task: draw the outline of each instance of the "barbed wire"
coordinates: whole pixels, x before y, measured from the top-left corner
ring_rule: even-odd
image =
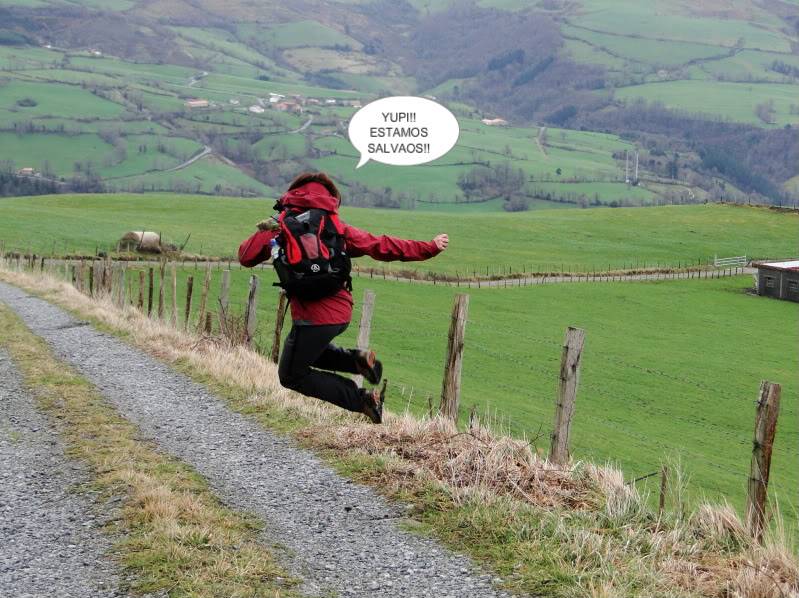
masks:
[[[629,423],[622,420],[592,416],[588,422],[584,413],[578,411],[575,421],[578,426],[590,426],[612,431],[614,437],[636,449],[645,449],[649,452],[676,452],[688,460],[714,470],[730,479],[742,479],[745,484],[746,468],[731,465],[730,460],[697,453],[669,437],[631,428]],[[467,322],[467,330],[474,331],[467,343],[467,351],[475,353],[478,361],[491,360],[507,362],[509,356],[520,363],[519,371],[551,379],[553,388],[557,383],[559,350],[543,356],[523,350],[506,351],[476,339],[519,334],[519,330],[481,320],[472,316]],[[596,352],[587,357],[590,362],[611,365],[619,370],[630,369],[652,378],[690,386],[704,393],[739,401],[742,395],[729,393],[695,379],[656,368],[631,362],[618,355]],[[440,341],[449,324],[449,317],[422,310],[408,313],[406,304],[394,301],[380,301],[389,311],[402,310],[405,317],[414,321],[413,338],[419,338],[419,346],[434,338]],[[548,420],[544,409],[531,401],[532,408],[520,413],[518,402],[514,405],[515,413],[528,421],[524,424],[515,423],[521,418],[501,412],[495,403],[480,401],[485,413],[495,410],[495,419],[510,429],[526,433],[535,427],[529,420]],[[428,395],[437,402],[441,390],[432,390],[429,384],[411,384],[395,377],[389,384],[406,403],[406,408],[424,409]],[[524,385],[522,374],[509,379],[491,380],[490,385],[499,395],[534,396],[531,385]],[[677,420],[689,418],[651,405],[651,397],[630,393],[625,381],[613,380],[613,384],[624,387],[624,401],[648,405],[648,414],[654,410]],[[619,396],[605,386],[586,379],[584,372],[580,390],[612,404],[618,404]],[[375,319],[373,333],[390,336],[408,333],[408,327],[391,318]],[[432,368],[430,360],[410,350],[397,354],[398,358],[412,367],[424,366],[425,370]],[[791,502],[794,493],[783,488],[783,479],[791,476],[772,474],[770,485],[773,492]],[[561,349],[562,343],[549,337],[524,336],[525,343]],[[714,426],[713,438],[721,437],[734,441],[738,436],[737,430]],[[702,487],[723,493],[729,488],[713,479],[702,479]],[[597,448],[574,437],[573,444],[576,451],[591,453]],[[464,374],[464,388],[468,388],[481,369]],[[209,299],[217,295],[215,286],[209,293]],[[642,481],[651,476],[645,474],[633,480]],[[137,263],[132,269],[149,267]],[[441,354],[445,355],[445,345],[442,341]],[[218,276],[212,268],[212,281]],[[65,275],[63,267],[56,272]],[[737,445],[749,440],[738,440]],[[271,321],[267,316],[261,321]],[[183,270],[184,278],[189,275]]]

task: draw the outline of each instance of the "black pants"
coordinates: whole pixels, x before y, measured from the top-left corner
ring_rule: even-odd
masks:
[[[357,373],[354,351],[343,349],[332,344],[332,340],[347,329],[347,324],[339,325],[293,325],[284,345],[278,371],[281,384],[304,395],[318,398],[354,412],[361,412],[363,405],[363,393],[352,380],[324,370]]]

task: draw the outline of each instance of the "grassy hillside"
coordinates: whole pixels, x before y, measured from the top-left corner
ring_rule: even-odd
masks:
[[[507,270],[576,270],[616,268],[645,262],[675,264],[731,255],[784,257],[796,254],[797,215],[765,209],[718,205],[576,210],[539,210],[527,213],[507,214],[382,210],[348,208],[345,196],[343,215],[348,222],[371,231],[409,238],[429,239],[443,230],[451,234],[451,248],[434,262],[395,264],[391,266],[417,268],[426,271],[471,273],[474,269]],[[0,199],[0,238],[8,246],[43,253],[71,251],[94,252],[96,248],[107,250],[128,230],[153,230],[179,242],[192,235],[185,251],[207,255],[234,256],[239,243],[254,230],[254,224],[272,213],[272,199],[215,199],[198,196],[111,194]]]
[[[618,463],[631,478],[657,471],[662,462],[681,463],[690,479],[690,502],[704,496],[729,500],[738,508],[742,508],[750,453],[755,398],[761,378],[783,384],[781,424],[775,449],[772,487],[787,518],[795,519],[798,437],[790,422],[796,421],[799,391],[792,367],[799,355],[794,338],[799,316],[793,304],[749,295],[750,276],[729,279],[632,283],[563,284],[511,289],[471,289],[463,370],[462,417],[472,408],[517,435],[532,438],[537,448],[546,452],[557,384],[561,342],[567,325],[582,327],[588,332],[572,439],[575,457]],[[373,289],[377,296],[370,343],[384,359],[386,376],[391,382],[389,403],[394,410],[426,411],[428,395],[438,404],[452,297],[459,289],[355,279],[356,315],[363,289]],[[269,351],[277,293],[268,286],[274,275],[270,270],[256,271],[264,288],[259,297],[259,343]],[[249,271],[233,271],[232,305],[244,306]],[[201,281],[203,270],[181,270],[178,295],[181,306],[188,274]],[[345,347],[354,344],[358,326],[352,325],[340,340]],[[220,273],[214,269],[211,290],[213,306],[219,289]],[[656,486],[640,485],[656,493]]]
[[[624,184],[619,155],[635,146],[613,135],[552,129],[544,136],[538,127],[487,127],[470,111],[459,110],[461,137],[455,149],[429,167],[398,168],[372,163],[356,172],[357,152],[341,132],[356,109],[339,103],[356,99],[364,103],[380,93],[368,85],[360,90],[340,90],[310,85],[271,64],[267,58],[223,32],[191,28],[173,28],[187,47],[212,47],[216,56],[263,65],[263,70],[245,74],[227,63],[211,65],[216,71],[201,71],[179,66],[128,62],[116,57],[42,48],[0,46],[0,64],[6,84],[0,84],[0,131],[0,135],[16,135],[17,144],[3,144],[0,159],[11,161],[11,168],[33,167],[37,171],[68,178],[86,172],[75,167],[76,162],[88,163],[110,190],[190,190],[220,194],[213,180],[220,168],[207,160],[194,165],[191,172],[166,173],[209,144],[240,174],[221,177],[221,192],[260,194],[273,178],[284,180],[305,168],[327,169],[345,185],[356,183],[380,190],[387,188],[430,202],[452,202],[461,194],[457,179],[477,166],[504,164],[522,171],[530,181],[540,181],[536,190],[555,196],[567,194],[582,195],[594,202],[625,201],[650,204],[659,194],[658,186],[632,188]],[[338,103],[305,105],[303,115],[277,111],[265,100],[271,94],[295,95]],[[188,109],[183,102],[188,98],[205,99],[212,103],[208,108]],[[146,125],[155,135],[147,148],[136,137]],[[114,150],[90,136],[99,133],[113,137]],[[576,189],[574,183],[604,183],[595,187]],[[252,114],[247,108],[262,105],[266,111]],[[501,209],[501,203],[492,202],[492,209]]]
[[[66,27],[70,42],[61,47],[58,34],[38,31],[0,48],[0,134],[17,134],[22,152],[4,142],[0,157],[6,170],[28,167],[64,178],[98,177],[109,191],[142,190],[196,191],[213,194],[253,195],[282,184],[307,167],[326,169],[346,184],[365,185],[387,205],[413,206],[415,200],[449,203],[464,195],[458,179],[478,167],[504,165],[521,170],[528,183],[513,190],[526,194],[532,207],[542,199],[567,198],[572,202],[617,203],[637,205],[718,197],[722,192],[714,173],[704,172],[701,190],[689,172],[700,167],[694,151],[682,155],[684,172],[668,181],[663,150],[642,159],[640,186],[624,185],[623,154],[652,145],[602,133],[530,126],[488,127],[479,120],[499,115],[481,95],[463,91],[485,71],[496,56],[483,56],[478,66],[463,66],[468,71],[425,91],[412,55],[396,55],[394,38],[411,22],[426,23],[451,2],[420,2],[398,9],[398,24],[371,8],[312,2],[288,16],[279,5],[267,2],[257,16],[246,3],[202,2],[201,10],[214,18],[182,14],[183,8],[120,0],[85,21],[84,37],[72,33],[70,12],[56,2],[4,0],[0,7],[16,6],[18,11],[48,6],[55,10],[55,25]],[[480,6],[501,11],[540,11],[564,39],[552,54],[580,65],[602,66],[604,74],[580,71],[575,77],[601,77],[581,84],[598,108],[610,98],[615,106],[641,98],[673,108],[777,128],[799,121],[799,104],[796,97],[799,60],[790,50],[794,40],[775,9],[754,7],[736,0],[725,0],[717,11],[669,0],[635,7],[613,0],[588,0],[572,4],[481,1]],[[373,162],[356,172],[354,150],[345,137],[346,125],[356,108],[345,104],[396,94],[434,94],[456,111],[463,130],[457,148],[431,166],[410,168],[387,167]],[[157,145],[210,146],[237,175],[228,170],[217,187],[219,161],[201,161],[189,173],[164,174],[185,160],[173,154],[157,160],[139,157],[137,139],[143,125],[152,127]],[[101,133],[116,135],[115,152],[98,159],[99,147],[89,145],[86,136]],[[302,114],[276,110],[269,94],[302,97]],[[548,121],[533,108],[514,125]],[[493,210],[503,208],[493,192],[476,196]],[[189,109],[184,102],[192,97],[210,101],[208,108]],[[728,176],[723,193],[736,193],[741,184]],[[128,45],[102,43],[114,33]],[[16,23],[26,23],[26,12],[13,12]],[[41,132],[53,133],[45,143],[34,138]],[[95,10],[97,2],[74,2]],[[382,31],[376,42],[365,32]],[[93,19],[111,19],[99,26]],[[250,105],[265,111],[249,112]]]
[[[733,0],[722,2],[715,6],[689,6],[676,0],[668,0],[636,5],[615,0],[583,0],[580,8],[567,16],[563,31],[567,39],[566,50],[578,59],[605,66],[615,74],[616,97],[660,101],[668,107],[727,118],[736,121],[779,126],[799,122],[799,111],[793,110],[799,90],[797,77],[775,71],[772,67],[774,61],[794,65],[798,59],[792,47],[796,39],[778,16],[766,7],[752,3]],[[775,102],[776,115],[772,123],[764,123],[755,113],[756,105],[770,100]],[[642,79],[659,85],[635,85]]]

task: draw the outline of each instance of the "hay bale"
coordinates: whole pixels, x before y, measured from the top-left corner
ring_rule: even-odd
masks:
[[[147,231],[129,231],[119,240],[118,245],[120,251],[134,251],[148,253],[161,253],[163,250],[161,241],[161,237],[158,233]]]

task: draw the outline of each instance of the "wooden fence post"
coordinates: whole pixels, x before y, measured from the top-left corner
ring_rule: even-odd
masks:
[[[457,421],[459,409],[461,376],[465,329],[469,300],[469,295],[459,293],[455,298],[452,311],[450,327],[448,337],[448,347],[443,380],[440,407],[440,413],[445,417]]]
[[[105,258],[104,265],[107,274],[105,275],[106,289],[107,294],[111,297],[113,296],[113,287],[114,265],[110,257]]]
[[[666,496],[668,487],[668,466],[665,465],[661,467],[661,479],[659,497],[659,501],[658,516],[662,517],[664,511],[665,505]]]
[[[175,261],[171,265],[171,324],[173,328],[177,328],[177,274]]]
[[[206,271],[201,292],[200,305],[198,319],[198,332],[202,332],[205,322],[205,317],[207,304],[207,300],[211,277],[211,263],[209,262],[206,266]]]
[[[94,283],[95,279],[95,263],[93,260],[90,265],[88,270],[89,278],[88,280],[89,284],[89,290],[88,295],[93,297],[95,292],[95,287]]]
[[[211,335],[212,331],[212,314],[209,310],[207,313],[206,311],[206,316],[204,326],[204,333],[207,335]]]
[[[159,274],[158,307],[157,308],[158,319],[162,321],[164,314],[164,298],[165,300],[164,290],[165,276],[166,262],[163,258],[161,261],[160,259]]]
[[[139,279],[138,298],[137,305],[139,310],[143,311],[144,307],[144,298],[145,278],[145,274],[143,270],[139,270]]]
[[[257,303],[257,293],[259,278],[253,274],[250,278],[248,299],[245,311],[244,325],[245,333],[245,337],[244,341],[247,346],[252,347],[254,334],[255,334],[257,319],[256,315]]]
[[[766,516],[767,494],[772,452],[780,405],[781,385],[762,380],[757,403],[753,448],[746,506],[747,527],[758,543],[762,538],[766,522]]]
[[[151,317],[153,307],[154,289],[154,268],[150,267],[148,270],[148,294],[147,313],[148,317]]]
[[[571,423],[580,376],[581,355],[585,337],[585,331],[578,328],[568,327],[563,346],[559,379],[559,384],[551,446],[549,456],[549,461],[557,465],[566,465],[569,460],[569,439]]]
[[[372,290],[366,289],[364,293],[356,347],[361,350],[368,349],[373,311],[374,308],[375,294]],[[353,380],[359,388],[363,386],[363,376],[359,375],[354,375]]]
[[[117,279],[117,275],[119,271],[119,266],[111,261],[110,267],[109,280],[110,291],[109,289],[109,298],[113,305],[117,305],[116,296],[119,289],[119,285]]]
[[[276,364],[279,362],[280,350],[280,346],[283,326],[286,313],[287,296],[284,290],[279,291],[279,298],[276,313],[274,332],[270,358],[272,362]]]
[[[188,330],[191,308],[193,288],[193,276],[189,275],[187,279],[186,304],[185,302],[184,329]]]
[[[76,286],[77,290],[81,292],[85,292],[84,275],[84,264],[82,259],[79,266],[80,267],[76,266]]]
[[[128,288],[127,277],[127,272],[128,266],[127,262],[124,262],[121,267],[120,282],[120,286],[118,300],[118,308],[124,308],[127,303]]]
[[[230,278],[230,270],[228,269],[222,271],[221,286],[218,300],[219,304],[219,313],[218,317],[220,333],[226,338],[229,336],[227,326],[229,320],[228,316],[229,300]]]

